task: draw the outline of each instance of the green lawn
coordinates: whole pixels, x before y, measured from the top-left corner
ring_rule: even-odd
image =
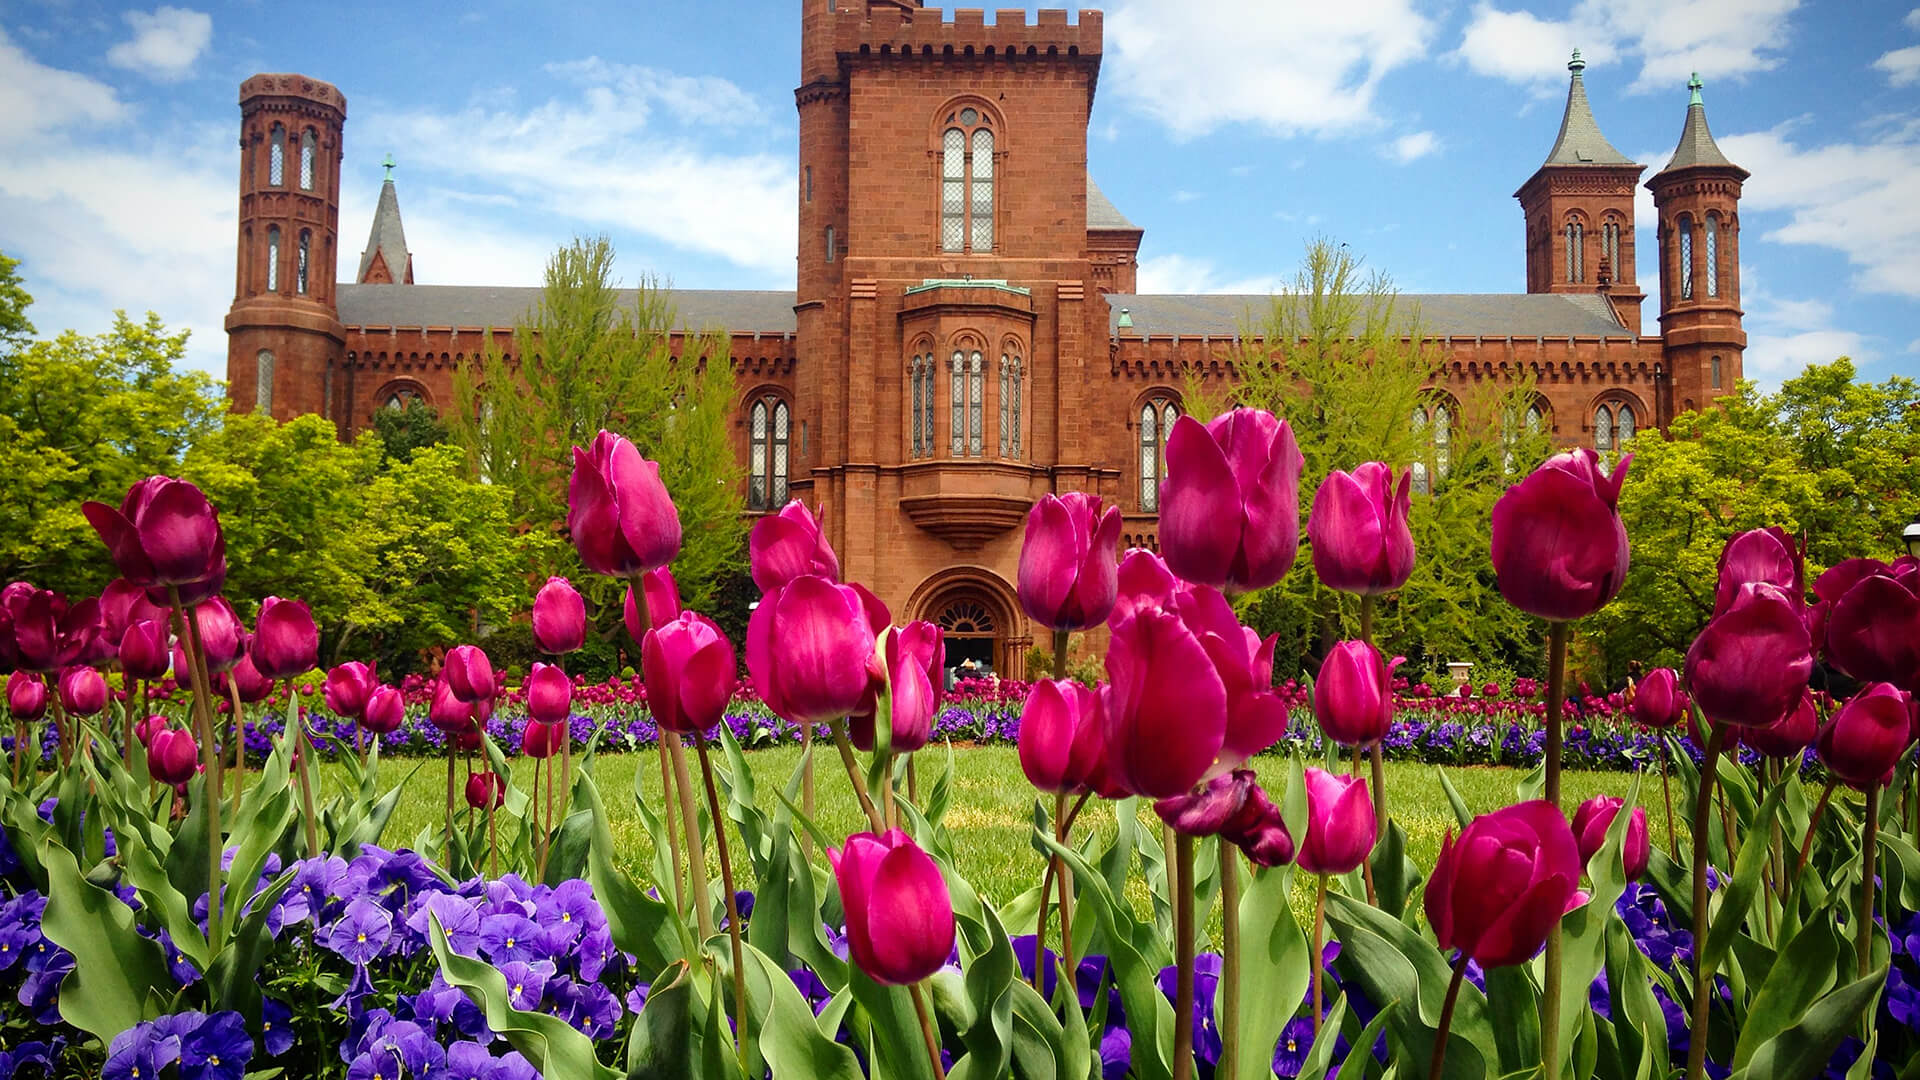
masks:
[[[1035,885],[1044,864],[1028,843],[1035,791],[1025,782],[1015,748],[995,746],[954,749],[954,798],[945,820],[954,837],[959,870],[985,898],[1000,905]],[[650,806],[660,809],[660,773],[655,753],[644,751],[603,755],[594,764],[594,775],[607,805],[619,859],[636,873],[651,863],[652,847],[631,796],[636,768]],[[1389,810],[1409,835],[1409,855],[1424,869],[1432,866],[1445,833],[1456,821],[1432,766],[1390,763],[1387,767]],[[389,759],[381,766],[387,785],[418,765],[384,837],[389,846],[410,846],[423,828],[438,829],[444,817],[445,773],[442,760]],[[830,756],[816,759],[818,819],[823,830],[838,837],[866,827],[844,773]],[[1521,770],[1490,767],[1450,768],[1448,776],[1475,814],[1513,802]],[[773,809],[800,756],[797,746],[748,752],[762,808]],[[1562,775],[1567,807],[1598,794],[1626,795],[1633,778],[1623,773],[1571,772]],[[1651,778],[1641,791],[1656,845],[1666,845],[1666,816],[1657,781]],[[1111,806],[1094,801],[1081,815],[1075,836],[1095,828],[1110,836],[1115,826]],[[1254,762],[1263,784],[1276,792],[1284,786],[1285,759],[1269,755]],[[923,795],[941,766],[945,751],[924,752],[917,766]],[[1295,909],[1310,915],[1312,903],[1305,874],[1296,883]],[[1148,902],[1144,884],[1135,876],[1131,897],[1144,914]],[[742,856],[735,851],[736,881],[748,882]],[[1150,807],[1142,807],[1141,820],[1149,827],[1159,827]],[[718,876],[718,858],[709,852],[710,873]],[[330,766],[333,782],[340,782],[341,772]]]

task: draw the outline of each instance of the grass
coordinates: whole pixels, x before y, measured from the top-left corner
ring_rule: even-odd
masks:
[[[952,803],[944,821],[952,834],[958,871],[988,900],[1000,906],[1037,884],[1044,864],[1029,842],[1035,792],[1026,781],[1012,746],[955,748]],[[662,809],[658,757],[650,751],[600,755],[592,771],[607,805],[618,861],[640,876],[650,865],[654,846],[640,820],[633,797],[636,770],[643,796],[656,811]],[[1422,869],[1431,869],[1445,833],[1457,823],[1432,765],[1390,763],[1386,766],[1389,810],[1408,834],[1408,854]],[[383,782],[389,785],[411,770],[404,794],[383,838],[389,847],[412,846],[423,830],[438,831],[445,817],[445,770],[441,759],[389,759],[382,764]],[[830,755],[816,758],[817,823],[836,838],[867,827],[845,775]],[[1483,813],[1513,802],[1525,772],[1516,769],[1476,766],[1447,769],[1448,776],[1473,814]],[[785,746],[746,753],[762,808],[771,812],[800,759],[798,747]],[[1630,774],[1603,772],[1564,772],[1563,799],[1569,809],[1595,794],[1626,796],[1634,780]],[[1112,804],[1090,801],[1075,828],[1076,839],[1097,830],[1103,847],[1116,829]],[[1655,845],[1667,845],[1667,821],[1657,779],[1650,776],[1641,791]],[[1276,793],[1284,788],[1287,759],[1269,755],[1253,762],[1264,786]],[[927,751],[916,764],[923,797],[943,765],[944,751]],[[1294,907],[1303,920],[1311,915],[1310,879],[1302,874],[1295,884]],[[1136,873],[1129,886],[1130,898],[1144,916],[1150,905],[1145,885]],[[735,842],[736,883],[749,888],[752,880]],[[1143,827],[1158,829],[1158,820],[1144,804],[1139,812]],[[515,760],[516,784],[526,788],[526,760]],[[709,845],[709,874],[718,876],[718,862]],[[345,774],[330,765],[329,779],[337,785]],[[725,759],[715,753],[717,769]]]

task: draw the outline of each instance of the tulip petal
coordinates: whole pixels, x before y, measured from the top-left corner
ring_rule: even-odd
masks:
[[[865,913],[870,957],[874,966],[868,973],[883,982],[901,986],[928,977],[943,966],[953,947],[956,927],[951,898],[937,864],[909,840],[894,846],[879,862],[874,871]]]
[[[1575,473],[1545,466],[1503,494],[1493,507],[1491,555],[1499,589],[1508,602],[1524,611],[1551,620],[1567,621],[1590,614],[1611,599],[1624,583],[1628,562],[1627,540],[1618,516],[1595,493],[1592,485]]]
[[[1826,643],[1828,656],[1834,665],[1857,680],[1912,685],[1920,668],[1920,598],[1890,576],[1863,577],[1836,600],[1827,618]]]
[[[1073,591],[1084,538],[1075,534],[1073,517],[1060,499],[1048,495],[1038,501],[1029,512],[1020,554],[1017,575],[1018,597],[1023,610],[1040,624],[1049,628],[1079,629],[1071,625],[1060,625],[1068,599]]]
[[[711,727],[722,718],[736,688],[736,659],[732,646],[715,625],[700,617],[711,630],[711,638],[692,652],[678,676],[681,705],[684,713],[695,729],[703,731]]]
[[[574,451],[575,463],[569,481],[569,508],[567,523],[570,534],[583,562],[593,571],[613,576],[624,576],[636,569],[636,560],[621,531],[613,492],[586,451],[576,447]]]
[[[680,549],[682,536],[677,510],[659,476],[659,463],[644,458],[633,444],[625,439],[615,439],[607,458],[607,481],[616,495],[618,528],[643,569],[649,570],[670,562]]]
[[[1107,715],[1108,765],[1115,780],[1138,794],[1162,799],[1184,793],[1199,782],[1216,760],[1227,730],[1227,691],[1200,642],[1172,614],[1149,608],[1130,621],[1127,633],[1115,632],[1106,661],[1115,700]]]
[[[1186,581],[1218,587],[1227,584],[1241,543],[1241,524],[1245,516],[1238,484],[1224,452],[1204,427],[1190,416],[1179,417],[1166,441],[1167,471],[1159,534],[1166,564],[1172,573]]]
[[[1485,968],[1509,966],[1524,962],[1539,952],[1551,930],[1569,909],[1569,901],[1574,898],[1576,880],[1562,875],[1554,875],[1535,882],[1515,901],[1504,907],[1469,950],[1469,954]]]
[[[120,573],[131,582],[143,586],[153,583],[156,577],[153,565],[140,545],[137,533],[133,525],[118,509],[99,502],[88,501],[82,504],[82,513],[99,535]]]
[[[750,613],[746,637],[747,667],[757,692],[768,708],[777,715],[795,722],[789,705],[780,690],[777,675],[778,670],[773,635],[774,597],[765,599]]]
[[[1236,568],[1232,585],[1237,592],[1267,587],[1286,575],[1297,557],[1299,540],[1299,479],[1304,460],[1288,423],[1279,420],[1264,451],[1261,467],[1250,485],[1242,481],[1241,496],[1244,516],[1239,546],[1241,561]],[[1258,410],[1237,410],[1273,421],[1272,415]]]
[[[174,481],[160,486],[136,522],[140,545],[151,565],[157,582],[163,584],[183,584],[204,580],[208,575],[210,558],[220,533],[217,516],[202,492],[193,483]]]

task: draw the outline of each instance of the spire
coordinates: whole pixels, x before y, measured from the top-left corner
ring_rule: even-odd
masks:
[[[363,252],[356,280],[360,284],[393,283],[413,284],[411,256],[406,243],[392,170],[395,166],[390,153],[382,163],[387,172],[380,194],[367,245]]]
[[[1689,81],[1690,100],[1681,136],[1672,158],[1662,170],[1662,174],[1696,166],[1706,166],[1739,169],[1719,149],[1709,129],[1701,92],[1703,84],[1696,72]]]
[[[1576,48],[1567,66],[1571,74],[1569,94],[1558,137],[1546,160],[1545,165],[1630,164],[1631,160],[1614,148],[1602,134],[1592,113],[1584,87],[1583,72],[1586,64]]]

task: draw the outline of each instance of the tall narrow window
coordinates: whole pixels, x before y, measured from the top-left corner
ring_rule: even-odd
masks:
[[[1165,443],[1168,432],[1179,415],[1178,407],[1171,398],[1155,396],[1143,405],[1139,419],[1140,445],[1140,474],[1139,507],[1142,512],[1158,513],[1160,507],[1161,484],[1165,475]]]
[[[995,137],[990,118],[974,107],[963,107],[948,115],[941,139],[941,250],[951,252],[991,252],[994,244],[994,219]]]
[[[983,452],[983,420],[984,368],[983,356],[978,350],[970,355],[967,409],[969,416],[968,441],[968,456],[981,456]]]
[[[1677,220],[1680,294],[1683,299],[1693,298],[1694,279],[1693,256],[1693,222],[1689,215],[1681,214]]]
[[[943,137],[942,198],[942,250],[956,253],[964,249],[966,232],[965,154],[966,150],[966,134],[958,129],[949,129]]]
[[[766,509],[768,505],[768,459],[766,443],[770,430],[770,411],[765,401],[757,401],[752,407],[750,415],[749,483],[748,504],[750,509]]]
[[[963,352],[957,350],[952,354],[950,370],[950,455],[954,457],[963,456],[965,448],[966,415],[965,410],[965,361]]]
[[[1634,437],[1636,422],[1634,411],[1631,405],[1624,402],[1618,405],[1615,416],[1615,432],[1614,439],[1617,447],[1622,448]]]
[[[270,226],[268,230],[267,255],[266,292],[274,292],[278,290],[278,275],[280,259],[280,230],[278,226]]]
[[[785,504],[787,497],[789,461],[790,410],[786,402],[774,397],[766,397],[754,402],[749,414],[749,479],[748,508],[756,510],[775,509]]]
[[[271,350],[261,349],[256,355],[256,411],[271,415],[273,408],[273,394],[275,375],[275,355]]]
[[[1705,240],[1706,292],[1709,297],[1719,296],[1718,277],[1720,218],[1718,212],[1709,212],[1705,217]]]
[[[302,136],[299,161],[301,189],[311,191],[315,185],[317,145],[317,138],[313,130],[309,129]]]
[[[978,252],[991,251],[994,243],[993,212],[994,137],[991,129],[981,128],[975,131],[972,138],[971,234],[971,250]]]
[[[1413,490],[1423,494],[1432,493],[1446,477],[1450,468],[1452,411],[1445,401],[1435,400],[1415,407],[1411,420],[1415,432],[1423,436],[1426,447],[1425,459],[1414,462],[1410,468]]]
[[[1584,278],[1583,228],[1579,221],[1569,221],[1565,228],[1567,278],[1568,282],[1582,282]]]
[[[1435,479],[1439,481],[1445,479],[1450,469],[1451,414],[1445,403],[1436,403],[1432,409],[1432,439]]]
[[[1717,389],[1722,389],[1722,358],[1718,356],[1713,356],[1710,361],[1711,387]]]
[[[835,262],[836,252],[836,240],[834,227],[830,225],[825,228],[825,262],[830,263]]]
[[[923,368],[923,357],[916,355],[910,360],[910,395],[911,457],[921,457],[926,444],[922,422],[922,400],[925,375]]]
[[[804,176],[805,198],[807,202],[813,201],[813,175],[811,166],[804,167]]]
[[[935,356],[929,352],[924,358],[922,389],[923,395],[920,405],[921,422],[923,433],[922,455],[930,457],[934,454],[935,440],[935,402],[938,367]]]
[[[309,263],[311,234],[310,230],[302,230],[299,235],[297,250],[296,277],[296,294],[307,295],[309,285]]]
[[[777,401],[773,408],[772,465],[771,477],[772,491],[771,506],[785,506],[788,496],[790,413],[788,405],[783,401]]]
[[[1617,280],[1624,276],[1620,260],[1619,247],[1620,223],[1609,221],[1603,227],[1603,242],[1604,254],[1609,264],[1612,276]]]
[[[1603,404],[1596,409],[1594,425],[1594,448],[1604,456],[1614,449],[1615,443],[1613,411],[1610,406]]]
[[[1023,368],[1021,358],[1015,353],[1003,353],[1000,366],[999,403],[1000,454],[1005,457],[1018,457],[1021,452],[1021,408]]]
[[[278,123],[270,129],[268,154],[269,158],[268,174],[268,185],[277,187],[284,184],[285,129]]]

